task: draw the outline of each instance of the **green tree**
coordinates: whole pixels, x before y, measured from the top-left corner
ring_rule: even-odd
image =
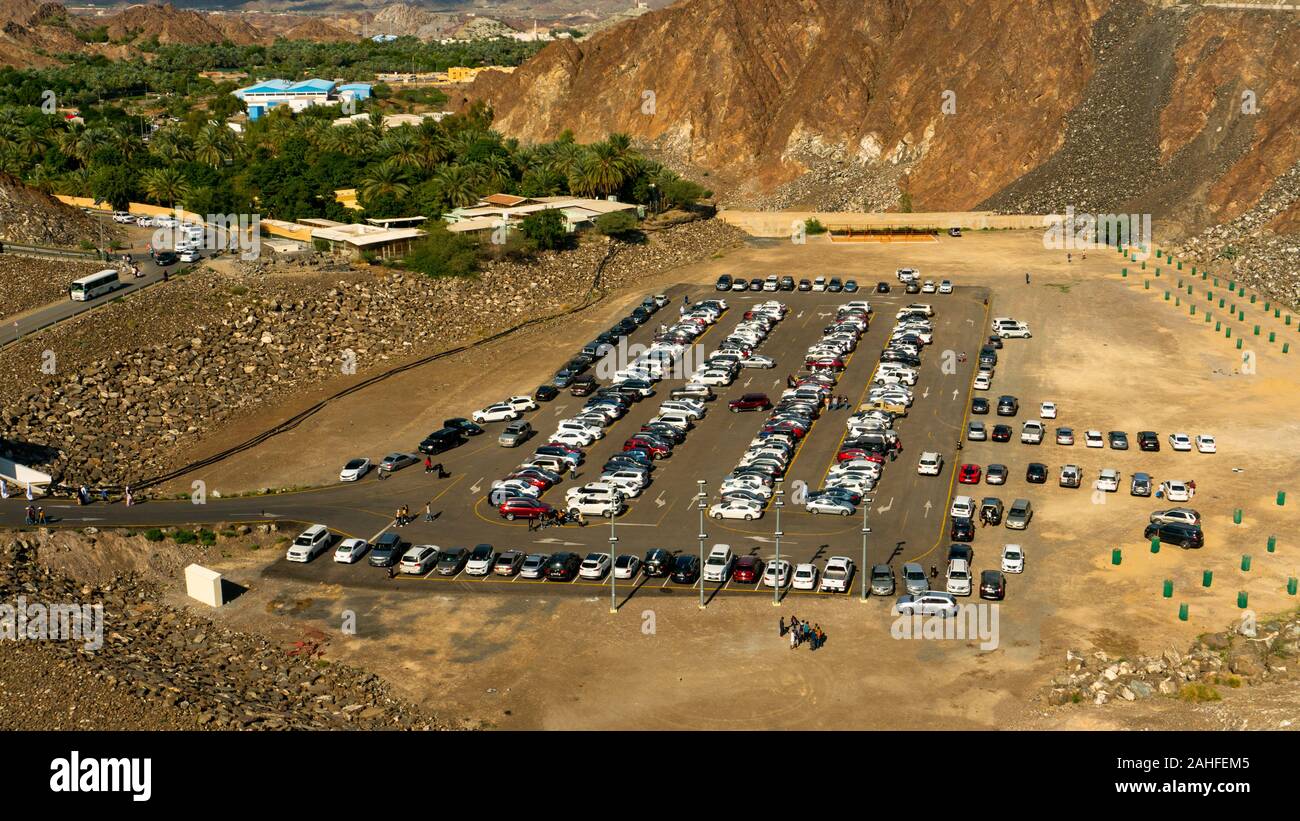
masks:
[[[430,223],[426,237],[414,246],[411,251],[402,261],[403,266],[431,277],[464,277],[476,275],[479,270],[479,251],[477,243],[466,236],[449,231],[443,223]]]
[[[547,209],[530,214],[521,222],[520,231],[533,247],[539,250],[554,250],[565,246],[569,239],[563,214],[558,209]]]
[[[596,228],[602,234],[620,239],[629,240],[637,237],[640,233],[636,216],[631,211],[617,211],[600,215],[595,221]]]

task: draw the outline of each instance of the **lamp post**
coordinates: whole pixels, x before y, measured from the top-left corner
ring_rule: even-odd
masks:
[[[868,573],[867,554],[867,539],[868,535],[871,531],[867,524],[867,516],[872,499],[864,497],[861,501],[863,512],[863,521],[861,530],[862,540],[862,564],[860,568],[862,589],[860,601],[863,603],[867,603],[869,577]]]
[[[614,571],[615,553],[616,546],[618,539],[615,533],[615,518],[613,508],[608,513],[611,527],[609,539],[610,547],[610,567],[609,571],[611,588],[611,596],[610,613],[617,613],[616,594],[616,575]]]
[[[777,487],[774,505],[776,512],[775,548],[774,594],[773,607],[780,607],[780,592],[781,588],[780,567],[781,562],[780,553],[780,540],[782,535],[781,524],[781,510],[784,505],[784,492],[781,486],[782,480],[779,476],[776,480]]]
[[[704,581],[703,576],[704,552],[704,546],[707,535],[704,530],[704,519],[706,507],[705,480],[701,479],[696,481],[698,486],[697,501],[697,506],[699,517],[699,528],[698,532],[699,544],[699,564],[698,569],[699,577],[698,581],[700,590],[699,599],[699,609],[705,609]]]

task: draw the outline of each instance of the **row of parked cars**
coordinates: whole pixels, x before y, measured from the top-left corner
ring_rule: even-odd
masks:
[[[797,282],[790,276],[782,276],[770,275],[765,278],[755,278],[749,279],[723,274],[716,280],[715,287],[718,292],[732,291],[737,292],[751,291],[758,292],[790,292],[794,291],[807,292],[855,293],[860,289],[855,279],[832,276],[819,276],[813,279],[801,279]]]
[[[576,415],[558,422],[554,431],[532,457],[509,475],[493,483],[489,501],[497,506],[499,514],[507,520],[544,518],[559,512],[539,497],[585,461],[585,449],[606,435],[606,428],[627,413],[631,406],[654,393],[654,385],[664,378],[700,335],[717,320],[727,308],[725,302],[710,299],[684,310],[676,324],[663,326],[648,349],[616,373],[610,385],[573,386],[572,393],[589,397]],[[599,478],[566,491],[562,510],[572,516],[617,516],[626,510],[627,499],[637,497],[649,484],[655,461],[668,457],[705,413],[705,402],[714,397],[710,387],[690,384],[662,403],[659,412],[625,442],[622,451],[606,462]],[[597,346],[609,343],[598,340]]]
[[[732,472],[723,478],[718,499],[709,509],[709,515],[717,519],[757,519],[762,517],[768,501],[775,492],[774,486],[785,474],[801,439],[809,432],[813,423],[820,415],[844,367],[844,359],[856,346],[868,323],[867,309],[848,313],[841,311],[834,322],[825,328],[821,340],[809,347],[802,370],[774,404],[765,394],[746,394],[733,402],[733,411],[766,411],[768,416]],[[785,315],[786,306],[773,302],[760,306],[776,320]],[[810,499],[808,509],[815,512],[822,508],[818,500]]]

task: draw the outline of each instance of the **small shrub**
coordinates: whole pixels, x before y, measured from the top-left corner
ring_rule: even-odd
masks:
[[[210,546],[216,543],[217,537],[216,533],[205,528],[204,529],[200,529],[196,535],[197,540],[206,546]]]
[[[151,528],[146,530],[143,535],[146,540],[152,542],[161,542],[165,537],[164,533],[159,528]]]
[[[816,218],[808,218],[804,224],[806,235],[819,235],[827,232],[827,228]]]
[[[1218,691],[1207,684],[1198,682],[1183,685],[1179,692],[1179,699],[1184,701],[1196,703],[1201,702],[1218,701],[1222,698]]]
[[[178,544],[192,544],[198,541],[198,535],[192,531],[185,529],[177,529],[172,535],[173,540]]]

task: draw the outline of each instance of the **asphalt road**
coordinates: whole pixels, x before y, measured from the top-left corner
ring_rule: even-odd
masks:
[[[867,564],[928,560],[941,565],[947,540],[946,512],[955,486],[953,448],[963,429],[975,359],[987,327],[986,289],[958,287],[952,295],[791,293],[725,294],[731,308],[696,343],[704,354],[741,319],[746,304],[777,297],[791,308],[758,351],[777,360],[776,369],[746,369],[732,386],[715,390],[719,396],[671,458],[658,462],[652,483],[613,524],[617,554],[661,547],[676,551],[698,551],[700,526],[695,494],[699,478],[712,490],[735,464],[766,415],[727,413],[726,402],[744,392],[763,391],[775,397],[841,303],[856,298],[869,299],[874,311],[871,326],[850,358],[835,391],[858,403],[894,322],[895,310],[911,301],[926,301],[935,306],[935,340],[925,350],[913,408],[897,427],[905,449],[896,462],[888,464],[866,517],[869,528]],[[529,531],[526,522],[504,522],[486,498],[491,482],[507,473],[530,453],[538,437],[515,450],[497,446],[496,435],[505,423],[495,423],[460,448],[438,457],[452,476],[436,480],[414,465],[381,482],[372,473],[358,483],[266,496],[188,501],[150,501],[132,506],[98,503],[83,507],[56,499],[44,505],[51,526],[172,526],[208,523],[284,521],[288,531],[302,523],[321,522],[340,534],[370,539],[393,526],[396,509],[405,503],[419,519],[401,529],[404,541],[451,546],[485,542],[529,552],[608,551],[611,528],[604,521]],[[822,565],[827,557],[845,554],[861,565],[863,516],[813,515],[793,503],[800,487],[819,488],[847,432],[844,421],[853,410],[826,411],[802,441],[785,479],[788,501],[780,515],[782,558]],[[557,502],[567,488],[596,477],[602,464],[683,380],[668,378],[656,385],[656,394],[639,403],[588,450],[586,464],[543,498]],[[777,511],[770,509],[756,521],[704,519],[705,550],[717,543],[729,543],[737,554],[776,555]],[[384,571],[366,565],[336,565],[328,552],[305,566],[278,559],[264,571],[269,576],[330,583],[395,586]],[[522,591],[540,583],[559,588],[559,583],[495,577],[475,578],[462,574],[451,579],[403,577],[397,586],[410,589],[424,582],[475,590]],[[565,393],[525,416],[542,435],[586,401]],[[945,471],[939,476],[919,476],[914,466],[920,452],[933,449],[946,454]],[[677,313],[678,301],[631,335],[628,342],[649,344],[657,325]],[[20,527],[25,499],[0,503],[0,524]],[[749,585],[708,583],[709,594],[742,592],[771,595],[771,589]],[[659,579],[639,581],[635,590],[694,592],[686,587]],[[945,350],[967,352],[967,361],[946,374],[942,367]],[[588,596],[609,584],[579,579],[568,586]],[[435,521],[423,522],[426,501]],[[623,581],[621,598],[635,589]],[[858,595],[860,572],[849,593]],[[355,454],[337,454],[339,465]],[[694,299],[716,296],[700,290]]]

